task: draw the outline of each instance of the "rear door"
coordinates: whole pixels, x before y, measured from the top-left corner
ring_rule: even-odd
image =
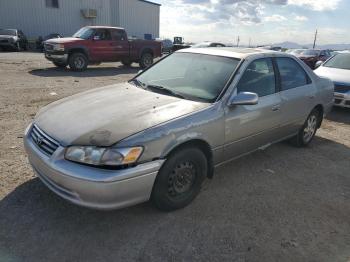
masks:
[[[280,80],[280,91],[282,102],[283,121],[282,126],[284,131],[289,134],[297,132],[300,127],[304,122],[315,105],[315,99],[317,90],[306,72],[298,62],[292,58],[286,57],[279,58],[275,58],[276,63]]]
[[[259,100],[257,105],[243,105],[226,108],[225,123],[225,161],[232,158],[259,148],[279,139],[281,135],[279,132],[279,127],[283,116],[281,114],[281,98],[277,88],[277,80],[273,63],[271,58],[262,58],[251,62],[242,76],[237,85],[234,95],[243,92],[252,92],[258,94]]]
[[[93,42],[90,49],[91,55],[92,60],[97,61],[113,61],[116,56],[115,48],[114,48],[112,39],[111,30],[109,29],[96,29],[96,31],[92,40]]]
[[[111,30],[113,44],[114,54],[115,54],[114,61],[120,61],[124,59],[128,59],[129,57],[129,42],[127,38],[127,36],[124,30],[114,29]]]

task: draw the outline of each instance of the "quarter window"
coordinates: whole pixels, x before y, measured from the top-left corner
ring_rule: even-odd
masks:
[[[294,60],[290,58],[284,57],[286,58],[276,58],[277,66],[278,66],[281,80],[281,91],[283,91],[291,89],[309,84],[310,81],[307,75],[307,74],[301,66]]]
[[[237,89],[238,93],[243,92],[252,92],[258,94],[259,97],[265,96],[276,93],[276,84],[274,71],[273,64],[271,59],[267,59],[259,59],[252,62],[248,67],[244,73],[238,84]]]
[[[46,7],[55,8],[59,8],[59,4],[58,0],[45,0],[46,2]]]

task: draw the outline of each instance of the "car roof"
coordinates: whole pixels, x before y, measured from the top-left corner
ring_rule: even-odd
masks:
[[[125,30],[124,28],[120,27],[103,26],[85,26],[89,28],[102,29],[112,29]]]
[[[194,53],[212,55],[229,57],[241,59],[244,59],[250,56],[261,55],[270,55],[272,56],[279,55],[291,57],[287,54],[286,53],[269,50],[254,48],[247,48],[225,47],[218,47],[216,48],[198,48],[182,49],[176,52],[187,53]]]

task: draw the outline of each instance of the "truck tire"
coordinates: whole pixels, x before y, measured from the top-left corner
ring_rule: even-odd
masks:
[[[163,165],[157,176],[151,195],[151,200],[157,208],[163,211],[171,211],[182,208],[186,206],[193,201],[200,191],[201,185],[207,175],[208,165],[207,159],[203,152],[199,149],[194,147],[186,147],[174,152]]]
[[[147,53],[143,53],[140,60],[139,64],[142,69],[146,68],[152,65],[153,63],[153,55],[151,53],[145,52]]]
[[[124,66],[129,67],[131,66],[132,63],[133,62],[128,59],[123,59],[121,62]]]
[[[82,71],[86,70],[87,67],[89,62],[87,57],[85,54],[81,53],[74,53],[70,55],[68,61],[69,67],[74,71]]]
[[[64,68],[68,65],[66,63],[58,62],[53,62],[54,65],[59,68]]]

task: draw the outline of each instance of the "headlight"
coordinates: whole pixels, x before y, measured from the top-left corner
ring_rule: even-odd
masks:
[[[65,158],[68,160],[81,163],[99,166],[117,166],[130,164],[134,163],[138,160],[142,153],[143,149],[142,147],[122,148],[107,148],[91,146],[73,146],[66,149]]]
[[[62,44],[54,44],[53,46],[53,50],[58,51],[64,51],[64,45]]]

